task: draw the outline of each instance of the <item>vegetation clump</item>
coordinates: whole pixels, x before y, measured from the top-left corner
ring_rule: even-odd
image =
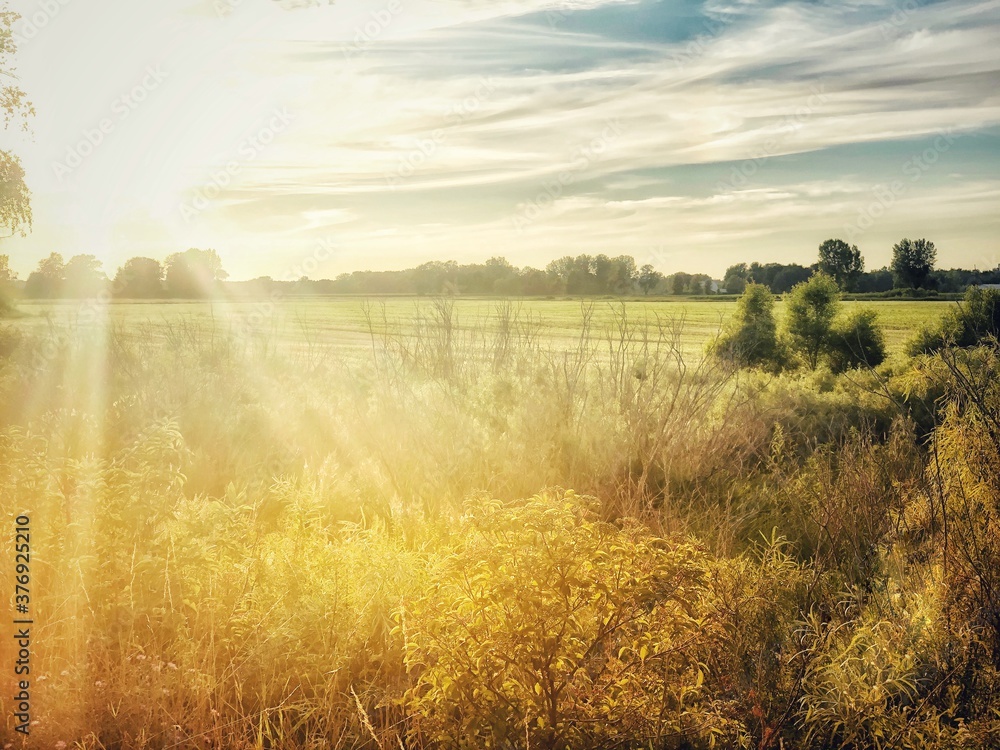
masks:
[[[823,273],[819,273],[795,287],[788,296],[785,329],[794,350],[802,356],[809,368],[815,370],[824,354],[829,348],[832,328],[840,306],[840,289],[834,278]]]
[[[569,493],[550,494],[508,504],[484,497],[472,502],[462,520],[460,548],[443,562],[432,589],[401,615],[401,628],[406,636],[406,658],[415,681],[403,700],[416,717],[414,731],[448,747],[503,747],[522,743],[543,748],[594,747],[613,742],[660,741],[687,736],[709,738],[714,723],[703,711],[705,672],[697,657],[702,626],[699,609],[707,568],[707,555],[686,540],[665,541],[631,519],[617,525],[600,522],[597,503]]]
[[[749,284],[738,301],[736,310],[717,339],[711,343],[709,350],[719,357],[733,362],[742,367],[760,367],[766,369],[780,369],[785,359],[783,347],[778,338],[778,331],[774,313],[775,298],[765,286],[757,284]]]
[[[829,334],[826,357],[832,372],[841,373],[852,369],[877,367],[885,361],[887,354],[884,333],[878,324],[877,314],[872,308],[858,310],[848,316],[834,321]]]
[[[961,303],[947,313],[936,326],[923,328],[908,344],[907,351],[912,356],[937,352],[949,346],[964,347],[974,347],[985,341],[996,338],[1000,333],[1000,290],[970,287]]]
[[[819,273],[795,286],[787,297],[784,322],[780,331],[774,315],[775,298],[763,285],[749,284],[737,303],[737,309],[720,334],[709,346],[709,352],[719,358],[745,368],[757,368],[775,372],[795,366],[797,359],[813,371],[825,363],[835,374],[863,367],[872,368],[882,364],[887,357],[884,334],[878,324],[875,310],[860,309],[845,317],[840,313],[841,289],[832,276]]]

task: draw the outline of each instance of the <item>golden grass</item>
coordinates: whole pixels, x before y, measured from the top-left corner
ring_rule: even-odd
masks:
[[[630,305],[581,311],[572,330],[544,321],[545,303],[494,305],[466,326],[464,305],[432,300],[416,315],[394,317],[402,301],[362,308],[338,330],[327,330],[335,303],[292,302],[276,319],[249,326],[216,311],[111,306],[94,321],[20,322],[0,366],[0,517],[32,516],[32,549],[32,747],[145,748],[693,747],[972,746],[996,736],[995,674],[985,657],[992,642],[974,624],[985,609],[943,598],[934,519],[919,437],[921,411],[899,412],[908,399],[932,411],[949,370],[900,361],[878,373],[760,375],[691,355],[689,320]],[[0,696],[5,741],[18,742],[7,692]],[[13,664],[12,638],[2,639],[0,664]],[[3,570],[13,571],[13,548],[0,549]],[[960,664],[976,681],[968,688],[955,681]],[[966,558],[982,552],[968,539]]]

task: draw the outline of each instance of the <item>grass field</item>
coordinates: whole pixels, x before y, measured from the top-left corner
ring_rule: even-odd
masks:
[[[784,371],[742,369],[730,358],[704,356],[707,343],[735,308],[731,300],[458,300],[337,298],[263,302],[25,303],[19,317],[0,324],[0,517],[7,529],[0,559],[11,595],[0,598],[0,620],[30,616],[30,739],[18,734],[29,700],[13,689],[0,691],[0,742],[5,747],[86,750],[388,750],[606,750],[907,748],[946,750],[1000,747],[1000,552],[1000,459],[995,415],[1000,404],[1000,356],[991,337],[980,348],[907,358],[902,342],[951,306],[940,302],[875,302],[895,357],[878,368],[837,373],[791,361]],[[14,665],[28,646],[0,637],[0,664]]]
[[[414,332],[418,321],[434,318],[434,301],[426,298],[393,298],[371,301],[355,298],[288,299],[272,304],[268,302],[119,302],[97,309],[77,302],[28,302],[20,305],[26,316],[15,323],[26,330],[43,330],[53,323],[60,325],[103,325],[106,316],[111,324],[130,326],[141,324],[154,335],[183,322],[204,326],[213,325],[273,337],[277,342],[353,348],[370,345],[369,319],[364,310],[370,304],[370,318],[377,331]],[[540,339],[557,350],[572,345],[580,336],[585,318],[591,316],[591,334],[602,337],[624,311],[631,321],[667,322],[680,325],[682,347],[686,354],[698,356],[735,308],[735,297],[720,300],[702,299],[615,300],[611,299],[532,299],[510,302],[517,312],[520,323],[536,331]],[[935,322],[954,301],[842,301],[844,312],[860,307],[877,309],[890,353],[900,352],[904,343],[923,325]],[[454,299],[454,327],[465,332],[491,328],[495,324],[497,305],[505,304],[501,299]],[[784,314],[780,300],[776,308],[779,322]]]

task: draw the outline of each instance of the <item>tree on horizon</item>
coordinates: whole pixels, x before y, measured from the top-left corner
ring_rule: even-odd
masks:
[[[858,279],[864,270],[864,260],[856,245],[849,245],[846,241],[838,239],[828,239],[819,246],[819,257],[818,264],[819,270],[834,278],[840,288],[845,291],[854,291]]]
[[[937,257],[937,250],[933,242],[926,239],[911,240],[906,237],[893,246],[891,268],[895,283],[897,287],[914,289],[927,288],[934,270]]]

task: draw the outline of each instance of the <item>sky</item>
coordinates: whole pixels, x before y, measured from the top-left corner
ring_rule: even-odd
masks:
[[[821,241],[837,236],[859,246],[870,269],[887,265],[894,241],[925,236],[937,244],[941,267],[993,268],[1000,259],[1000,0],[809,0],[312,0],[19,0],[17,77],[37,108],[29,136],[9,129],[0,140],[22,158],[34,199],[34,225],[29,237],[4,239],[0,248],[23,279],[48,252],[96,254],[109,275],[130,256],[162,257],[189,247],[215,248],[232,278],[328,278],[354,270],[407,268],[432,259],[479,263],[496,254],[536,268],[566,254],[629,254],[662,270],[721,274],[733,262],[811,262]]]

